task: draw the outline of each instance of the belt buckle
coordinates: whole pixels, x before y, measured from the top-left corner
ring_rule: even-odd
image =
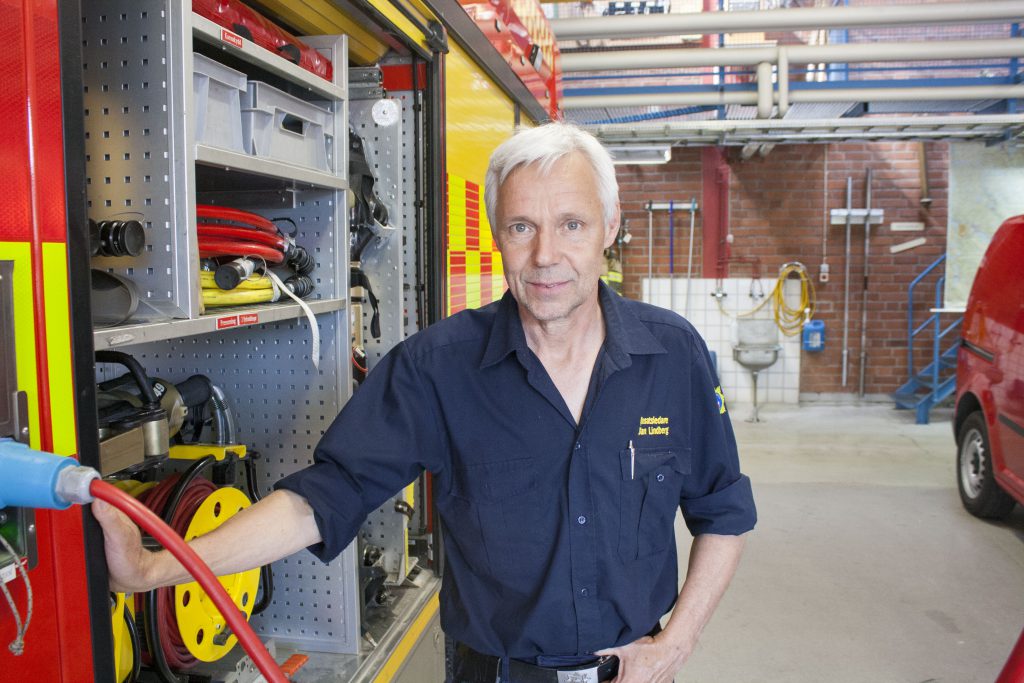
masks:
[[[557,679],[558,683],[599,683],[598,668],[594,668],[583,670],[557,671]]]

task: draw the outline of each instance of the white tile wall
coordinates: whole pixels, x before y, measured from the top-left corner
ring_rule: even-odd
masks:
[[[721,310],[712,294],[716,290],[718,281],[711,279],[692,279],[689,301],[687,301],[687,279],[678,277],[673,282],[666,278],[643,279],[643,297],[646,302],[673,310],[687,318],[704,338],[710,350],[716,352],[720,382],[730,406],[751,406],[753,386],[751,372],[733,360],[733,347],[737,339],[735,318],[737,314],[749,311],[764,299],[750,296],[760,292],[750,278],[733,278],[722,281],[721,285],[727,296],[721,300]],[[773,403],[797,404],[799,400],[800,352],[800,336],[788,337],[779,332],[779,342],[782,346],[778,361],[772,366],[758,375],[758,405]],[[799,296],[799,283],[793,279],[786,283],[786,298],[794,306]],[[769,298],[776,281],[772,278],[761,278],[760,282],[765,298]],[[754,317],[772,318],[772,308],[770,300]]]

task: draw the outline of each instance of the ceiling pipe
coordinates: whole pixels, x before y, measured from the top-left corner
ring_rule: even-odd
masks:
[[[760,62],[757,67],[757,110],[759,119],[766,119],[771,118],[773,106],[773,101],[772,64],[769,62]]]
[[[669,100],[683,102],[690,106],[757,105],[757,91],[730,91],[726,92],[710,91],[698,91],[682,93],[655,93],[640,95],[612,95],[564,97],[562,101],[563,110],[599,107],[626,107],[667,104]]]
[[[785,117],[789,109],[790,102],[789,91],[789,51],[788,47],[780,47],[778,55],[778,117]]]
[[[561,53],[560,66],[563,73],[575,72],[638,69],[740,66],[755,66],[763,62],[778,63],[781,50],[785,49],[789,63],[802,64],[825,62],[832,63],[1007,58],[1024,57],[1024,39],[1003,39],[999,40],[978,40],[919,42],[773,46],[750,48],[677,48],[602,52],[598,53]]]
[[[992,0],[994,1],[950,4],[900,5],[785,9],[781,10],[635,15],[557,19],[549,20],[558,41],[609,38],[613,39],[662,36],[791,30],[855,28],[874,26],[918,25],[951,23],[1018,22],[1024,15],[1024,2],[1017,0]]]
[[[854,102],[885,101],[996,100],[1024,98],[1024,84],[1012,85],[984,86],[864,88],[826,88],[804,89],[789,91],[788,103]],[[580,109],[626,107],[719,105],[758,105],[758,91],[749,91],[660,93],[656,92],[634,95],[609,95],[564,97],[563,109]]]

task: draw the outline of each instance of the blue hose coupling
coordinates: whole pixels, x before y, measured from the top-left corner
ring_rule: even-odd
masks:
[[[93,500],[88,490],[92,480],[100,477],[93,468],[79,466],[75,459],[34,450],[25,445],[9,439],[0,439],[0,508],[9,506],[35,508],[66,509],[73,503],[84,503]]]

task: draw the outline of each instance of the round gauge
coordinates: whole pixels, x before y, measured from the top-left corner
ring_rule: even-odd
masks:
[[[375,102],[372,108],[371,114],[375,123],[380,126],[387,127],[396,123],[400,117],[400,108],[396,99],[382,99]]]

